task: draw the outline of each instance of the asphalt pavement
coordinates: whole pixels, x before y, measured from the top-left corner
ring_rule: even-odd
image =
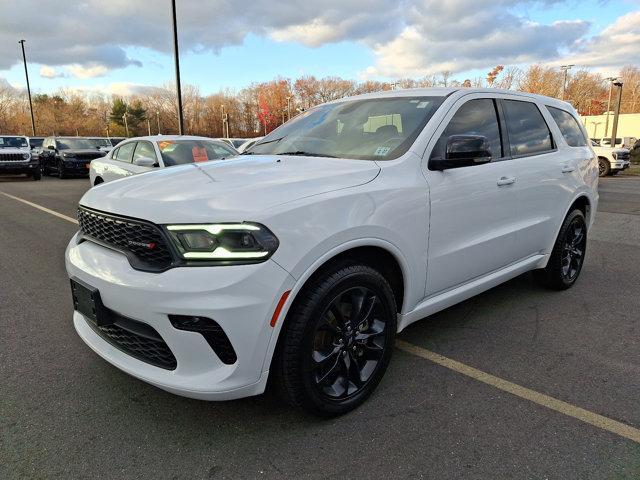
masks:
[[[640,443],[525,399],[399,349],[376,393],[359,409],[339,419],[319,420],[290,409],[271,394],[217,404],[176,397],[124,374],[95,355],[77,336],[71,322],[72,307],[63,258],[64,248],[76,229],[76,225],[0,193],[0,478],[129,479],[343,478],[596,479],[640,479]],[[581,278],[572,290],[554,293],[537,287],[529,273],[415,324],[399,335],[401,340],[636,429],[640,426],[640,177],[612,177],[600,181],[600,206]],[[0,191],[74,218],[77,202],[88,186],[88,180],[46,178],[42,181],[0,178]]]

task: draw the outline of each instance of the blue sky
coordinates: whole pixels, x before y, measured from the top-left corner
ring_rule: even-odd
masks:
[[[181,39],[182,81],[199,87],[203,94],[213,93],[226,88],[239,89],[254,82],[269,80],[278,76],[294,78],[304,75],[335,76],[359,80],[367,78],[384,80],[433,72],[429,67],[452,70],[454,78],[462,79],[483,76],[493,65],[564,61],[580,64],[596,69],[614,69],[625,63],[638,62],[637,49],[634,56],[619,55],[609,66],[604,59],[589,65],[591,57],[606,58],[607,39],[602,33],[626,14],[640,11],[638,0],[565,2],[508,1],[505,8],[488,4],[476,25],[506,37],[498,42],[485,32],[472,32],[476,26],[471,13],[446,7],[430,16],[428,1],[415,0],[424,18],[398,11],[398,24],[380,22],[381,14],[355,26],[323,16],[325,12],[312,10],[287,24],[274,20],[267,26],[246,25],[234,26],[234,32],[239,36],[230,42],[213,36],[192,15],[179,28],[188,39]],[[160,17],[166,24],[148,34],[161,37],[158,49],[152,48],[153,41],[122,37],[124,45],[108,35],[78,62],[82,73],[76,74],[65,65],[75,61],[73,55],[83,38],[75,38],[75,32],[55,36],[56,47],[61,53],[47,56],[40,50],[47,47],[47,37],[30,41],[30,32],[22,31],[0,34],[1,54],[15,57],[13,65],[0,71],[0,76],[19,88],[25,84],[18,43],[8,49],[11,36],[27,38],[27,57],[36,61],[30,61],[30,78],[33,92],[50,92],[63,88],[77,88],[108,92],[116,85],[161,85],[174,80],[172,52],[166,48],[170,38],[169,18]],[[139,64],[124,65],[111,54],[103,59],[104,50],[110,48],[121,50],[123,56],[134,60]],[[486,41],[485,58],[473,59],[477,54],[465,50]],[[113,17],[98,28],[109,30],[111,22],[127,23],[126,11],[122,17]],[[520,31],[504,32],[504,25],[512,23],[514,18],[521,22]],[[468,35],[455,31],[460,25],[465,25],[465,14],[471,22]],[[62,77],[46,78],[39,73],[43,66]],[[358,15],[367,0],[354,0],[354,17]],[[438,36],[429,36],[434,29],[432,21],[445,28]],[[445,43],[448,29],[458,37],[455,43]],[[571,29],[552,26],[559,21],[572,21]],[[92,77],[86,70],[98,66],[102,74]],[[640,34],[636,24],[626,21],[633,34]],[[344,0],[344,18],[349,16],[349,0]],[[444,49],[450,51],[450,58],[435,51]],[[318,23],[329,26],[317,32],[314,28]],[[477,2],[469,2],[466,10],[473,9]],[[550,44],[539,47],[541,37]],[[513,41],[513,52],[506,45]]]

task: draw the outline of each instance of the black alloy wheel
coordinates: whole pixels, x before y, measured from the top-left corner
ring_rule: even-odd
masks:
[[[534,271],[534,276],[542,285],[552,289],[561,290],[568,289],[574,285],[580,274],[585,260],[587,243],[587,225],[584,214],[581,210],[573,210],[566,217],[561,227],[546,267],[542,269]]]
[[[67,175],[65,171],[64,164],[62,160],[60,160],[59,162],[58,160],[57,168],[58,178],[63,179],[64,179],[68,176]]]
[[[353,287],[339,293],[326,308],[315,328],[310,366],[313,381],[320,394],[329,400],[346,399],[360,393],[380,364],[386,345],[386,335],[387,323],[379,296],[367,287]]]
[[[391,358],[396,330],[397,308],[393,292],[385,277],[376,270],[366,265],[342,262],[326,267],[307,283],[297,295],[287,314],[279,336],[278,345],[270,370],[270,381],[288,403],[315,415],[330,417],[347,413],[362,404],[374,391],[384,374]]]
[[[562,251],[562,257],[561,261],[562,269],[562,274],[568,283],[574,281],[582,267],[586,246],[586,227],[582,218],[577,217],[569,224]]]

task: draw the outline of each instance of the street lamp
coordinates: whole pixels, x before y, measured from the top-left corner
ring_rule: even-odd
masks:
[[[593,133],[593,138],[597,138],[597,128],[599,124],[604,123],[600,121],[591,121],[593,122],[589,122],[594,126]]]
[[[158,135],[162,134],[161,133],[160,122],[160,113],[158,109],[156,112],[157,123]]]
[[[566,88],[568,69],[569,71],[574,65],[572,64],[568,64],[570,65],[563,65],[559,68],[564,71],[563,85],[562,94],[562,100],[566,99],[565,98]]]
[[[291,96],[288,96],[286,97],[287,101],[287,120],[290,120],[291,118],[290,114],[291,100]]]
[[[621,102],[622,90],[623,82],[619,79],[611,83],[618,88],[616,105],[615,107],[613,123],[612,127],[611,140],[610,146],[613,148],[615,147],[615,141],[617,133],[618,124]]]
[[[26,40],[22,39],[17,43],[21,44],[22,53],[25,73],[27,89],[30,111],[31,118],[32,132],[33,136],[37,135],[36,134],[34,115],[31,96],[27,65],[24,44]]]
[[[176,77],[176,88],[178,112],[178,125],[179,135],[183,135],[183,111],[180,76],[179,57],[176,12],[176,7],[175,0],[172,0],[173,37],[174,47],[174,57]]]
[[[609,116],[612,91],[613,82],[617,80],[617,77],[609,77],[605,79],[610,82],[609,87],[609,92],[607,106],[605,125],[605,128],[604,137],[606,137],[608,133]]]
[[[127,119],[127,115],[126,113],[122,116],[125,128],[126,136],[127,137],[129,137],[129,131]]]

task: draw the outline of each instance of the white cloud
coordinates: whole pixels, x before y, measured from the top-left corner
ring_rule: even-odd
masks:
[[[107,66],[98,64],[90,64],[87,66],[83,66],[79,64],[75,64],[73,65],[69,65],[65,68],[75,77],[81,79],[86,79],[98,77],[106,75],[109,71],[109,68]]]
[[[48,66],[44,65],[39,69],[39,74],[41,77],[50,79],[57,78],[65,77],[66,75],[62,72],[58,72],[55,68]]]

